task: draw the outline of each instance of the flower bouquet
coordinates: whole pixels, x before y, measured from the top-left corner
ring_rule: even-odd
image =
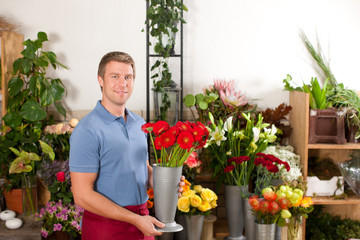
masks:
[[[276,193],[280,199],[284,199],[288,202],[287,209],[283,210],[280,217],[278,221],[278,226],[286,226],[286,224],[288,228],[287,233],[287,239],[292,240],[298,239],[298,233],[300,226],[301,221],[303,217],[306,218],[308,217],[308,214],[312,212],[314,208],[312,198],[304,196],[304,190],[297,187],[292,187],[288,185],[282,185],[276,188]],[[287,225],[285,219],[287,219]]]
[[[185,181],[185,186],[183,187],[183,191],[180,198],[178,200],[177,207],[180,213],[183,213],[188,216],[197,215],[202,215],[206,216],[210,214],[213,208],[217,207],[217,202],[218,198],[216,194],[212,190],[208,188],[204,188],[200,185],[195,185],[190,188],[191,184],[187,181]]]
[[[217,201],[218,197],[213,191],[207,188],[204,188],[200,185],[195,185],[190,188],[191,184],[187,181],[185,181],[184,192],[183,190],[182,195],[178,200],[177,207],[179,213],[185,215],[185,221],[187,228],[187,234],[188,240],[197,240],[201,238],[202,229],[203,227],[204,217],[210,214],[213,208],[217,207]]]
[[[164,121],[159,121],[155,123],[147,123],[142,126],[142,130],[149,135],[154,151],[155,158],[158,163],[153,165],[153,175],[155,215],[159,220],[165,224],[165,227],[157,230],[164,232],[173,232],[180,231],[184,228],[174,221],[176,210],[176,206],[178,195],[179,182],[181,177],[183,164],[196,149],[202,148],[205,144],[208,137],[208,131],[202,123],[181,122],[177,122],[175,126],[170,127],[168,123]]]
[[[233,116],[230,117],[224,122],[220,119],[217,124],[211,113],[209,113],[211,124],[208,128],[211,136],[205,146],[211,153],[215,157],[212,163],[214,170],[213,175],[220,177],[218,184],[223,182],[227,185],[232,185],[243,186],[248,184],[252,173],[255,167],[254,162],[257,153],[262,152],[268,145],[276,140],[276,133],[277,129],[274,125],[269,129],[269,124],[263,123],[261,114],[258,115],[256,119],[249,114],[242,113],[243,118],[246,120],[246,124],[243,128],[239,125],[235,126],[233,124],[234,120]]]
[[[275,174],[276,174],[284,169],[285,171],[289,172],[290,170],[290,166],[287,162],[283,161],[271,154],[257,153],[254,162],[255,165],[257,170],[257,177],[255,181],[255,193],[256,195],[260,195],[262,191],[262,188],[270,185],[271,183],[271,179],[273,179]]]
[[[36,215],[37,220],[41,220],[45,222],[41,230],[41,237],[46,238],[55,232],[59,231],[66,232],[71,235],[75,237],[79,234],[81,234],[80,225],[81,218],[84,210],[80,207],[72,203],[64,203],[61,200],[57,201],[49,201],[44,208],[41,209],[39,214]]]

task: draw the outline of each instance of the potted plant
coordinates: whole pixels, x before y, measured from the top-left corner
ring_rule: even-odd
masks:
[[[50,65],[55,69],[59,67],[67,68],[59,63],[54,52],[42,50],[43,43],[49,40],[45,32],[39,32],[35,41],[29,39],[23,42],[25,49],[21,52],[22,56],[13,62],[13,75],[8,84],[8,89],[9,95],[8,99],[7,114],[2,118],[3,122],[0,146],[0,156],[1,172],[6,180],[3,188],[8,191],[12,189],[21,188],[21,176],[18,174],[9,174],[8,170],[11,162],[17,157],[10,149],[10,147],[23,151],[39,154],[40,146],[39,141],[43,135],[43,130],[45,125],[49,124],[52,120],[48,112],[51,105],[54,105],[58,113],[65,117],[66,113],[65,109],[62,104],[61,100],[65,93],[64,85],[60,79],[56,78],[52,78],[47,75],[47,70]],[[36,161],[33,166],[36,170],[40,162]]]
[[[316,77],[311,79],[310,85],[303,83],[303,86],[294,88],[290,83],[292,79],[290,75],[286,75],[288,76],[283,81],[285,90],[290,91],[298,91],[305,92],[309,94],[310,113],[309,126],[309,144],[320,143],[335,143],[342,144],[346,143],[345,134],[344,122],[344,118],[342,116],[341,109],[336,108],[332,108],[333,103],[330,99],[333,93],[333,87],[327,84],[329,80],[326,80],[322,88],[321,87]]]
[[[49,157],[53,162],[55,155],[52,148],[43,141],[39,141],[42,151],[41,157],[37,153],[28,152],[10,147],[10,149],[17,157],[10,165],[9,170],[9,174],[18,174],[21,176],[21,180],[23,192],[22,195],[23,195],[22,202],[24,216],[34,216],[37,210],[37,204],[36,177],[36,166],[35,162],[39,162],[44,158]]]
[[[158,104],[157,120],[163,120],[167,121],[167,113],[171,106],[171,95],[175,92],[175,98],[173,104],[179,104],[179,93],[180,89],[176,87],[176,83],[172,80],[172,74],[169,67],[169,57],[174,53],[175,39],[175,33],[179,31],[178,26],[178,22],[186,23],[181,13],[188,10],[181,0],[172,0],[168,1],[160,0],[148,0],[147,16],[146,23],[148,26],[148,31],[150,35],[155,41],[153,49],[158,58],[151,67],[151,78],[153,81],[153,89],[155,98],[155,104]],[[153,44],[150,40],[149,45]]]

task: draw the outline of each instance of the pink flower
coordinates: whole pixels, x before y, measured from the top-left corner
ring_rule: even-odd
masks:
[[[53,229],[55,231],[61,231],[62,227],[63,226],[59,223],[55,223],[57,224],[54,224]]]
[[[197,154],[196,152],[192,152],[191,154],[184,163],[185,164],[190,168],[192,168],[200,166],[201,162],[197,159]]]
[[[48,232],[46,230],[42,229],[41,230],[41,236],[45,238],[49,237],[48,236]]]
[[[214,80],[214,86],[218,91],[220,95],[220,97],[223,103],[227,106],[231,108],[236,107],[240,107],[246,105],[248,102],[247,98],[243,95],[241,95],[241,91],[237,92],[234,89],[234,80],[227,82],[225,80],[221,80],[217,79],[218,80]]]

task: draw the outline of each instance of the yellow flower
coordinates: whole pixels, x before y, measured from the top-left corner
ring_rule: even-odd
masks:
[[[190,199],[189,197],[185,197],[183,196],[179,198],[177,204],[178,209],[183,212],[189,212],[190,210]]]
[[[301,202],[301,206],[305,208],[309,207],[314,204],[313,203],[313,202],[311,197],[305,197]]]
[[[205,212],[211,209],[211,207],[210,203],[206,201],[202,201],[200,208],[199,206],[198,209],[199,210],[203,212]]]
[[[210,204],[212,208],[216,208],[217,206],[217,202],[218,201],[214,200],[210,202]]]
[[[216,194],[211,190],[207,188],[203,188],[202,192],[201,193],[201,198],[205,201],[210,202],[214,200],[217,200],[218,198]]]
[[[290,218],[292,216],[289,210],[282,210],[281,213],[281,217],[285,219],[288,218]]]
[[[196,193],[201,193],[203,188],[202,187],[201,185],[195,185],[194,184],[193,189],[195,192]]]
[[[193,190],[189,190],[184,192],[183,191],[182,196],[186,197],[190,197],[189,198],[195,195],[195,191]]]
[[[200,206],[202,202],[202,198],[201,200],[200,196],[196,195],[192,195],[194,196],[190,197],[190,202],[191,206],[196,208]]]

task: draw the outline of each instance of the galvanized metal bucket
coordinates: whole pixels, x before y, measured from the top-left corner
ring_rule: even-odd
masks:
[[[275,223],[271,224],[263,224],[255,223],[255,239],[258,240],[275,240],[275,233],[276,225]]]
[[[165,224],[165,228],[157,228],[158,231],[165,232],[175,232],[180,231],[184,228],[174,221],[176,212],[179,191],[179,184],[182,173],[182,167],[165,167],[157,166],[155,163],[153,166],[154,201],[155,207],[155,217],[160,221]]]

